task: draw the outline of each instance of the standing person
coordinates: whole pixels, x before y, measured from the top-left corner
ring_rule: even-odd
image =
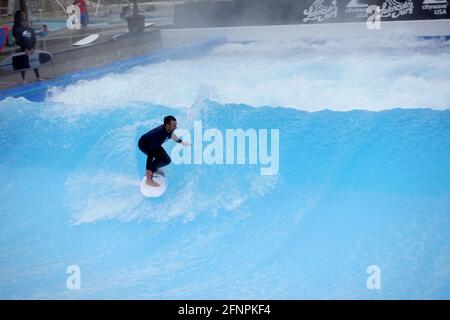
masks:
[[[161,186],[153,180],[153,174],[158,173],[163,176],[165,174],[159,169],[171,163],[171,160],[166,151],[162,148],[162,144],[169,139],[171,139],[185,146],[189,146],[191,144],[184,142],[173,133],[177,127],[177,122],[175,117],[169,115],[164,118],[164,123],[161,125],[151,130],[139,138],[138,147],[143,153],[147,155],[146,170],[146,184],[155,187]]]
[[[24,11],[16,11],[14,18],[14,23],[12,32],[15,39],[17,43],[21,48],[21,52],[25,52],[30,57],[34,52],[36,44],[36,35],[34,29],[29,26],[27,17]],[[35,74],[38,81],[42,81],[43,80],[40,76],[38,67],[37,69],[33,69]],[[25,76],[26,72],[21,70],[22,83],[26,83]]]
[[[78,5],[80,9],[80,21],[83,28],[86,28],[89,22],[89,17],[86,2],[85,4],[85,0],[74,0],[73,5]]]

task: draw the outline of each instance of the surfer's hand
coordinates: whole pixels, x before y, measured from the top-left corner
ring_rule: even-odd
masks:
[[[187,142],[183,141],[182,140],[181,144],[186,147],[191,145]]]

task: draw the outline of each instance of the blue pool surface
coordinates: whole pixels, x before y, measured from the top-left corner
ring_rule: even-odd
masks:
[[[450,299],[450,110],[412,107],[366,110],[350,105],[350,110],[304,110],[277,103],[286,96],[278,95],[263,86],[267,81],[274,90],[283,91],[276,81],[296,86],[307,83],[313,91],[317,85],[325,97],[334,88],[331,79],[335,75],[321,59],[317,64],[297,65],[289,59],[289,68],[277,61],[272,64],[278,78],[259,82],[260,77],[270,77],[257,67],[234,78],[235,50],[246,50],[266,64],[258,48],[233,44],[219,49],[204,59],[175,61],[158,60],[159,64],[136,69],[122,75],[106,73],[71,81],[48,97],[31,101],[24,98],[3,97],[0,104],[0,298],[5,299],[102,299],[107,298],[164,299]],[[166,114],[172,114],[178,119],[178,127],[193,133],[194,121],[201,121],[204,129],[279,129],[279,171],[273,175],[260,175],[259,165],[172,164],[165,169],[169,183],[168,191],[158,199],[147,199],[139,191],[139,183],[144,173],[145,157],[136,146],[139,137],[162,121]],[[404,69],[407,85],[395,84],[401,92],[393,103],[410,103],[407,90],[414,75],[423,85],[429,78],[443,90],[436,103],[446,104],[447,64],[424,70],[432,56],[420,56],[417,70]],[[228,97],[213,94],[203,86],[205,82],[217,83],[241,100],[261,101],[251,92],[259,90],[276,102],[257,107],[249,104],[224,102]],[[81,290],[70,290],[66,285],[70,265],[80,266]],[[130,93],[124,101],[101,95],[107,90],[112,96],[125,83],[141,88]],[[367,286],[369,266],[377,266],[381,272],[381,288],[371,289]],[[390,86],[392,73],[385,65],[386,72],[374,80],[381,86]],[[189,107],[176,107],[179,101],[191,99],[191,91],[197,84],[200,92]],[[294,66],[314,79],[287,78]],[[81,87],[87,98],[71,104],[66,97],[78,93]],[[334,55],[332,67],[340,71],[347,65]],[[167,142],[164,147],[170,154],[177,143]],[[359,70],[352,70],[351,79],[364,67],[360,59]],[[342,101],[351,97],[341,96],[325,102]],[[181,81],[185,73],[191,81]],[[222,65],[225,71],[215,76]]]

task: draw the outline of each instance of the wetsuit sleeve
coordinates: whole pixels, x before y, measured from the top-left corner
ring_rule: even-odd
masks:
[[[30,48],[27,49],[34,49],[36,46],[36,34],[34,29],[31,29],[31,35]]]
[[[24,39],[22,35],[23,29],[19,28],[15,30],[14,35],[16,42],[23,50],[25,48]]]
[[[18,32],[18,27],[13,27],[12,32],[12,34],[16,42],[18,42],[18,34],[17,30]]]

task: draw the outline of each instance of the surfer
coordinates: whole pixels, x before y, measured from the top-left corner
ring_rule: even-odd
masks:
[[[34,29],[29,26],[27,17],[24,12],[19,10],[20,11],[16,11],[14,18],[14,23],[12,31],[13,35],[21,49],[21,52],[26,52],[28,56],[33,55],[36,44],[36,35]],[[37,69],[33,69],[35,74],[38,81],[42,81],[43,80],[40,76],[38,67]],[[25,76],[26,72],[21,70],[22,83],[26,83]]]
[[[170,164],[171,160],[166,151],[162,148],[162,144],[169,139],[182,144],[184,147],[191,145],[188,143],[183,141],[173,133],[177,127],[177,121],[174,116],[169,115],[164,118],[163,124],[153,129],[141,136],[138,142],[138,147],[143,153],[147,155],[146,168],[146,184],[155,187],[159,187],[159,184],[153,180],[153,175],[157,173],[164,176],[164,174],[160,168],[161,168]]]

